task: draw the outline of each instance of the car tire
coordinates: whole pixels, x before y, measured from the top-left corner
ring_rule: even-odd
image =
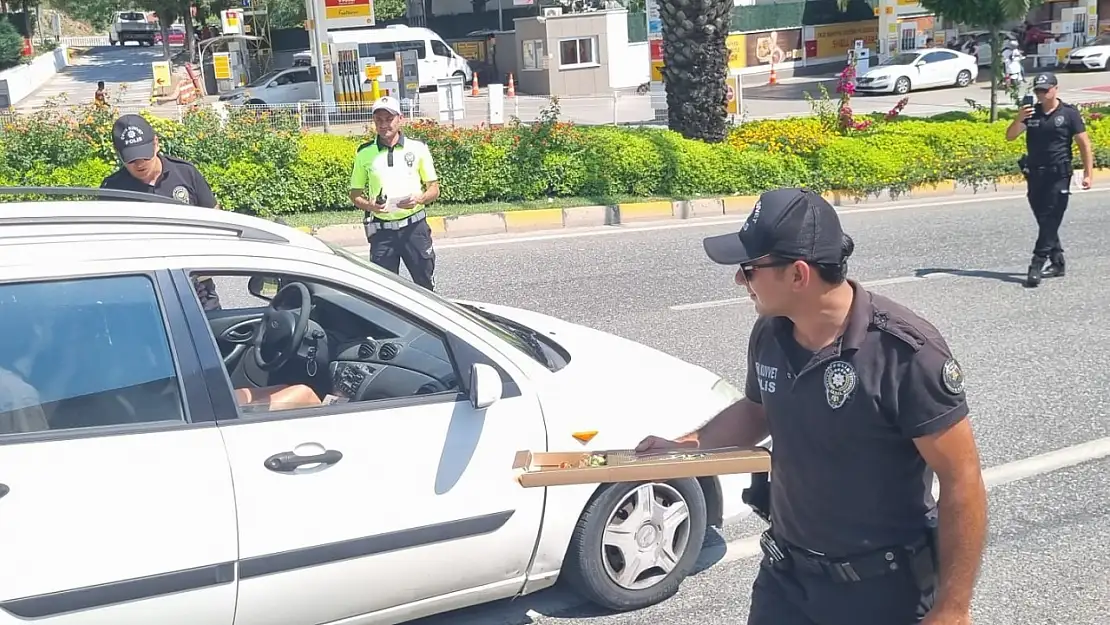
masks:
[[[898,78],[895,82],[893,92],[898,95],[903,95],[909,92],[912,86],[909,78],[904,76]]]
[[[968,70],[963,70],[958,73],[956,81],[956,85],[961,88],[966,87],[971,84],[971,72]]]
[[[707,507],[704,492],[696,479],[682,479],[673,481],[610,484],[603,488],[586,507],[574,531],[560,577],[589,601],[608,609],[621,612],[640,609],[662,602],[677,593],[681,583],[692,570],[701,552],[707,526]],[[629,541],[628,547],[650,560],[635,560],[641,564],[629,572],[632,578],[620,579],[630,564],[624,550],[608,541],[619,544],[622,538]],[[686,516],[669,525],[667,513],[681,514],[684,505]],[[641,497],[648,497],[653,501],[647,511],[642,508]]]

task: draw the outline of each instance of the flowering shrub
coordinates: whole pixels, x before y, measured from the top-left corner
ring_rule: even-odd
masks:
[[[888,113],[856,117],[851,112],[852,71],[842,76],[837,101],[814,102],[816,116],[749,122],[732,128],[726,143],[705,144],[664,129],[574,125],[559,120],[557,102],[536,122],[462,128],[424,121],[407,124],[406,133],[429,144],[442,186],[442,202],[432,210],[445,210],[449,203],[531,200],[547,197],[587,196],[600,201],[615,195],[684,197],[755,193],[783,185],[806,185],[819,190],[835,189],[861,194],[888,188],[901,189],[947,179],[982,182],[1017,173],[1016,160],[1025,148],[1022,141],[1006,142],[1004,136],[1012,111],[994,124],[978,121],[978,111],[943,114],[922,120],[902,115],[908,99],[903,99]],[[198,164],[225,208],[267,216],[318,210],[350,210],[347,187],[356,148],[368,138],[302,132],[296,119],[264,113],[238,113],[223,121],[210,109],[196,106],[180,122],[150,117],[165,151]],[[117,165],[109,134],[116,112],[87,108],[0,116],[0,185],[97,186]],[[1110,167],[1110,107],[1104,104],[1081,104],[1100,167]]]

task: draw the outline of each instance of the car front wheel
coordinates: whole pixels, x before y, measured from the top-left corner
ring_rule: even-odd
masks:
[[[894,93],[899,95],[903,95],[909,92],[911,88],[910,80],[906,77],[901,77],[896,80],[894,87]]]
[[[704,493],[696,479],[684,479],[665,482],[609,484],[585,509],[574,532],[563,568],[562,577],[589,600],[603,607],[618,611],[636,610],[656,604],[673,596],[694,566],[702,548],[707,526],[707,511]]]
[[[971,72],[967,70],[963,70],[959,72],[957,78],[956,83],[958,87],[967,87],[971,82]]]

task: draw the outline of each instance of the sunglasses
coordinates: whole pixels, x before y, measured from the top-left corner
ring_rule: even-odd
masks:
[[[738,269],[743,273],[745,281],[749,282],[752,280],[755,270],[765,268],[782,267],[794,264],[795,260],[781,259],[772,261],[759,263],[753,261],[752,263],[741,265]]]

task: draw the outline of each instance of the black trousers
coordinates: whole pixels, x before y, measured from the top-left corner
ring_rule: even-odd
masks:
[[[750,612],[747,625],[909,625],[919,622],[932,606],[935,590],[923,593],[909,568],[856,582],[837,582],[828,577],[795,569],[785,570],[772,566],[766,558],[761,564],[752,591]]]
[[[402,259],[415,284],[434,291],[435,252],[433,246],[431,229],[426,220],[423,219],[395,230],[387,229],[378,229],[369,236],[370,261],[398,275]]]
[[[1042,260],[1063,254],[1063,249],[1059,236],[1059,230],[1069,203],[1070,195],[1069,190],[1071,178],[1070,174],[1063,175],[1055,173],[1032,171],[1027,180],[1027,197],[1038,226],[1038,234],[1033,251],[1033,256]]]

